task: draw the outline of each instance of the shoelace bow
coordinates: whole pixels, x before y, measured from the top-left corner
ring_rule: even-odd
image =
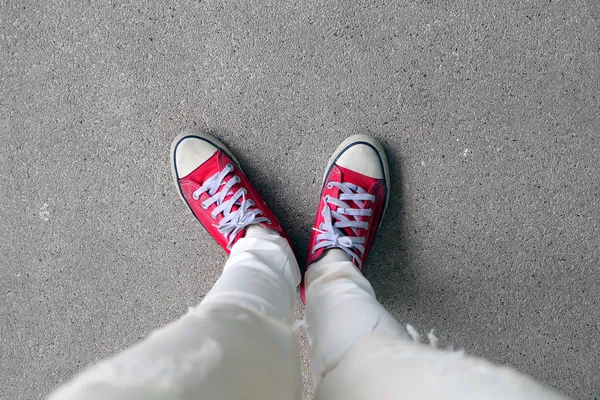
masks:
[[[223,181],[227,176],[233,172],[234,168],[232,164],[227,164],[223,170],[215,174],[203,183],[201,187],[194,191],[192,195],[195,200],[198,200],[203,193],[207,192],[210,197],[202,202],[201,204],[204,209],[208,209],[211,205],[216,203],[217,207],[211,213],[212,218],[216,219],[219,213],[223,213],[223,218],[215,225],[219,231],[228,241],[228,248],[230,247],[240,231],[252,224],[263,222],[270,224],[271,222],[267,217],[259,217],[262,211],[252,208],[255,204],[253,200],[245,198],[247,193],[246,188],[239,188],[234,194],[233,186],[241,182],[240,177],[236,175],[226,182]],[[233,211],[234,206],[239,207]],[[229,199],[225,200],[230,195]]]
[[[367,202],[375,202],[375,196],[368,193],[361,187],[348,182],[328,182],[328,188],[338,187],[342,192],[337,199],[328,195],[323,198],[325,204],[322,214],[325,220],[318,229],[313,227],[313,230],[320,232],[316,239],[317,243],[313,249],[313,253],[320,248],[337,248],[342,250],[348,254],[356,263],[359,268],[363,268],[361,258],[365,251],[364,243],[366,239],[365,236],[358,236],[358,229],[368,229],[369,225],[369,221],[361,221],[359,217],[366,216],[371,216],[373,211],[372,208],[367,208]],[[354,237],[349,235],[342,230],[347,227],[354,233]],[[352,207],[346,202],[352,202],[357,208]],[[329,205],[337,207],[334,211]]]

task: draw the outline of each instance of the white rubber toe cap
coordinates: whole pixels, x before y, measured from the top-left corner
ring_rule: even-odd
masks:
[[[357,143],[348,148],[341,153],[335,163],[340,166],[367,176],[377,179],[384,179],[385,174],[380,157],[374,148],[366,144],[361,143]]]
[[[176,166],[177,178],[181,178],[188,175],[214,155],[218,151],[217,147],[205,140],[195,137],[185,137],[177,143],[175,150],[175,157],[174,161]]]

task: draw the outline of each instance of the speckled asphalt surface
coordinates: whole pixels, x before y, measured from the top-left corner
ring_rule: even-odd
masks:
[[[600,396],[600,241],[600,81],[598,3],[590,0],[556,1],[304,1],[289,3],[267,1],[90,2],[0,1],[0,317],[1,399],[38,399],[84,366],[132,344],[201,300],[218,276],[225,257],[181,203],[171,183],[168,152],[171,139],[186,126],[209,130],[230,146],[291,235],[301,254],[305,252],[325,163],[337,144],[350,134],[369,133],[381,140],[388,152],[394,181],[391,205],[366,269],[382,303],[396,316],[425,333],[433,328],[444,344],[511,365],[574,398],[591,400]],[[306,397],[314,390],[306,374]],[[306,372],[305,340],[301,337]]]

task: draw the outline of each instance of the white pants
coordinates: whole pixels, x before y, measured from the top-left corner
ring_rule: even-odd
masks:
[[[110,359],[89,368],[52,394],[51,400],[83,399],[87,400],[214,399],[280,400],[301,398],[301,376],[297,339],[292,329],[293,315],[292,311],[300,278],[297,262],[286,240],[258,226],[234,245],[221,277],[203,301],[179,320],[154,332],[145,340]],[[401,325],[376,301],[371,285],[348,260],[327,258],[312,265],[307,275],[306,329],[311,348],[311,368],[317,388],[316,399],[472,399],[551,400],[564,398],[513,370],[455,352],[445,351],[411,341]]]

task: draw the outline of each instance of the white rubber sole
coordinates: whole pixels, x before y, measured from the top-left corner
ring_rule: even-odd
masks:
[[[331,167],[342,153],[342,152],[355,143],[365,143],[373,147],[379,155],[384,171],[384,178],[386,186],[386,197],[385,204],[381,220],[383,219],[389,203],[390,193],[390,178],[389,165],[385,151],[379,142],[371,136],[358,134],[349,137],[342,142],[337,148],[329,160],[323,176],[323,183],[324,183],[328,173],[330,171]]]

